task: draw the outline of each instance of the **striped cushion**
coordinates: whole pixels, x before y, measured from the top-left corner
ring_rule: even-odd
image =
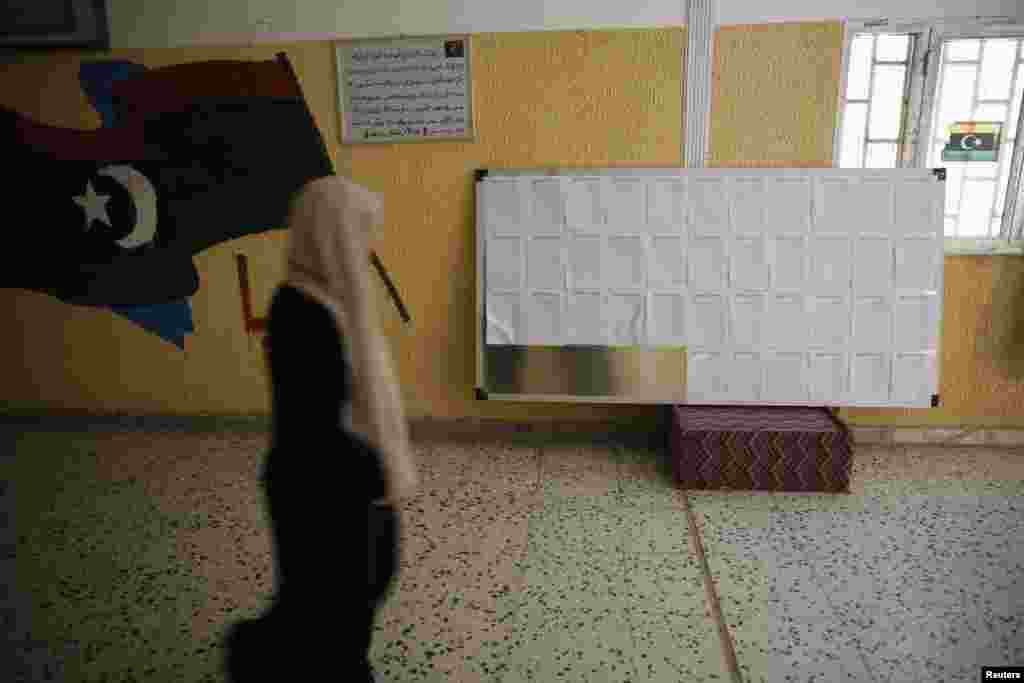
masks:
[[[670,447],[676,479],[683,488],[796,491],[848,492],[852,458],[852,442],[848,430],[825,409],[810,408],[675,406],[673,412]]]

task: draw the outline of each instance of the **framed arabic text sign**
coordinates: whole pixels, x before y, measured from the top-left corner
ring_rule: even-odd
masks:
[[[345,41],[336,44],[342,138],[344,144],[453,140],[473,140],[474,133],[470,68],[470,36],[445,36]]]

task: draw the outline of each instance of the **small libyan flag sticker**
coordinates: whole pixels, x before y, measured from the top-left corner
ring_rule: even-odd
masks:
[[[949,127],[949,138],[947,144],[942,150],[941,161],[956,162],[969,162],[973,161],[994,162],[998,159],[1002,122],[956,122]]]

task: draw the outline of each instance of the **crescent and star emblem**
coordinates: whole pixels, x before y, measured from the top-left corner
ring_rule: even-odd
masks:
[[[96,174],[112,178],[128,191],[136,210],[136,220],[129,235],[116,241],[121,247],[129,249],[138,247],[152,242],[156,234],[157,224],[157,198],[155,189],[149,180],[137,170],[127,165],[102,167]],[[106,206],[111,196],[97,194],[91,182],[87,182],[85,193],[71,199],[83,209],[85,216],[85,229],[88,230],[94,219],[113,227]]]
[[[967,149],[976,148],[981,145],[981,140],[975,135],[965,135],[961,140],[961,148],[967,150]],[[968,143],[973,139],[974,143]]]

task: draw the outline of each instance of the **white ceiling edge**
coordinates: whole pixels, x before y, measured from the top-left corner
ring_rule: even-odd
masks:
[[[825,21],[841,19],[864,20],[887,18],[891,20],[956,19],[997,16],[1013,17],[1024,21],[1024,3],[1018,0],[901,0],[897,3],[890,0],[773,0],[769,2],[752,3],[741,0],[719,0],[718,7],[719,21],[721,25],[767,23]]]
[[[650,0],[627,3],[616,0],[398,0],[377,0],[367,3],[332,3],[325,0],[294,0],[288,4],[270,0],[222,0],[214,4],[201,0],[180,0],[168,4],[141,3],[136,0],[107,0],[113,48],[140,48],[312,41],[457,33],[494,33],[655,28],[685,25],[687,0]],[[886,0],[774,0],[770,3],[752,3],[747,0],[717,0],[716,7],[718,25],[826,21],[846,19],[935,19],[983,16],[1009,16],[1024,20],[1024,2],[1017,0],[901,0],[899,4]]]
[[[639,0],[627,4],[614,0],[426,0],[376,0],[364,3],[333,3],[326,0],[293,0],[287,4],[269,0],[221,0],[217,4],[199,0],[182,0],[166,5],[151,4],[142,11],[137,0],[107,0],[113,48],[140,48],[151,47],[364,38],[461,33],[488,33],[664,27],[685,24],[685,0]]]
[[[602,25],[596,26],[574,25],[570,27],[561,27],[525,28],[502,31],[457,29],[407,32],[396,31],[355,33],[345,32],[243,32],[205,33],[178,39],[169,40],[156,46],[153,41],[146,41],[136,44],[129,40],[112,41],[112,49],[141,49],[157,47],[180,48],[206,46],[226,46],[277,43],[289,43],[358,40],[367,39],[493,33],[548,32],[633,30],[640,29],[659,29],[682,25],[674,24],[671,25]]]

